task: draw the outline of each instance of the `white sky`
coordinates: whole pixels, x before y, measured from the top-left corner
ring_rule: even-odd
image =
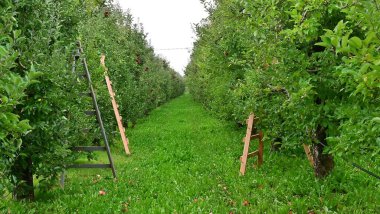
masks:
[[[142,23],[144,28],[144,32],[148,34],[148,40],[154,48],[156,53],[169,61],[172,68],[182,75],[184,74],[184,69],[189,62],[190,52],[196,37],[192,29],[192,24],[199,23],[201,19],[207,17],[207,14],[199,0],[118,0],[119,4],[125,11],[129,9],[134,18],[134,22]],[[161,49],[166,49],[170,48],[191,48],[187,50],[158,50]]]

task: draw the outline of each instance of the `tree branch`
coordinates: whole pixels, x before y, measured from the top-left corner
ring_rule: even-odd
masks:
[[[287,88],[281,87],[275,87],[269,84],[268,85],[268,86],[271,90],[271,92],[276,93],[281,93],[286,95],[289,100],[290,98],[290,93],[285,89]]]

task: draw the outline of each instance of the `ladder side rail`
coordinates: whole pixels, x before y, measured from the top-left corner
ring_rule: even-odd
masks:
[[[120,134],[124,145],[124,149],[127,155],[130,155],[129,144],[128,140],[125,134],[125,130],[122,123],[122,119],[118,110],[118,106],[116,102],[114,94],[109,77],[106,74],[105,78],[109,93],[111,97],[111,101],[113,106],[114,113],[116,118]]]
[[[88,68],[87,63],[85,58],[83,58],[82,61],[86,75],[89,85],[91,95],[93,102],[93,104],[95,108],[97,120],[100,126],[102,135],[104,140],[105,146],[106,144],[106,149],[109,161],[111,165],[112,172],[114,177],[116,178],[116,172],[114,167],[113,158],[112,160],[110,149],[108,140],[107,135],[105,131],[104,126],[99,108],[98,104],[97,103],[96,95],[93,88],[90,74]]]

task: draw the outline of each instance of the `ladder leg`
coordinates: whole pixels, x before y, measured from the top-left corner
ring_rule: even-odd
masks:
[[[60,178],[60,185],[62,189],[64,189],[65,177],[65,171],[62,171]]]
[[[96,112],[97,120],[100,126],[101,130],[101,131],[106,148],[107,153],[110,165],[111,165],[112,172],[115,179],[117,177],[116,172],[111,154],[109,144],[107,135],[105,131],[105,130],[101,116],[99,108],[97,104],[96,98],[94,92],[92,85],[90,88],[93,95],[93,100]]]
[[[72,73],[75,73],[76,71],[76,58],[74,55],[73,59],[72,68]]]
[[[244,146],[243,155],[241,157],[241,163],[240,172],[243,176],[245,174],[247,161],[248,157],[248,154],[250,141],[249,139],[248,141],[246,141]]]
[[[81,44],[78,40],[77,44],[78,48],[75,54],[74,53],[72,68],[72,72],[76,72],[77,61],[82,62],[85,74],[82,76],[86,78],[88,82],[88,86],[90,90],[90,93],[95,111],[93,112],[96,116],[97,121],[101,129],[101,133],[104,140],[105,148],[108,157],[109,163],[110,164],[83,164],[78,168],[102,168],[106,167],[112,169],[113,177],[115,178],[117,177],[115,168],[113,160],[111,155],[110,148],[107,136],[101,116],[101,115],[92,83],[90,74],[85,57],[81,57],[83,50],[81,46]],[[64,180],[65,178],[64,171],[61,175],[60,183],[62,188],[64,187]],[[100,148],[96,148],[97,151]]]
[[[103,123],[101,115],[97,102],[96,97],[93,86],[92,87],[91,77],[88,68],[87,63],[85,59],[82,60],[86,74],[89,84],[91,95],[93,101],[93,105],[95,109],[96,113],[97,120],[99,124],[106,148],[107,153],[110,165],[111,165],[111,167],[114,178],[117,178],[116,172],[111,154],[108,140]]]
[[[244,145],[243,154],[241,157],[241,163],[240,172],[243,176],[245,174],[247,161],[249,150],[250,140],[251,142],[252,131],[254,116],[252,113],[247,121],[248,128],[247,126],[247,129],[246,136],[244,139],[245,144]]]
[[[123,141],[124,149],[127,155],[129,155],[131,154],[128,146],[129,143],[127,137],[126,139],[125,130],[123,126],[122,121],[118,110],[118,106],[115,99],[115,94],[113,91],[109,77],[106,74],[105,78],[107,87],[110,95],[113,108],[115,116],[118,126],[122,141]]]

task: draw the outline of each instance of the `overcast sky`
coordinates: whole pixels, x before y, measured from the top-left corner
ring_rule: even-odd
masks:
[[[192,29],[192,23],[198,23],[203,18],[207,17],[207,14],[199,0],[118,0],[121,7],[125,10],[129,9],[134,18],[135,22],[143,23],[144,30],[148,35],[148,40],[154,48],[156,53],[162,56],[170,62],[171,67],[181,74],[189,61],[190,53],[192,47],[195,40],[195,35]],[[175,48],[189,48],[191,49],[169,50],[159,50],[162,49],[172,49]]]

